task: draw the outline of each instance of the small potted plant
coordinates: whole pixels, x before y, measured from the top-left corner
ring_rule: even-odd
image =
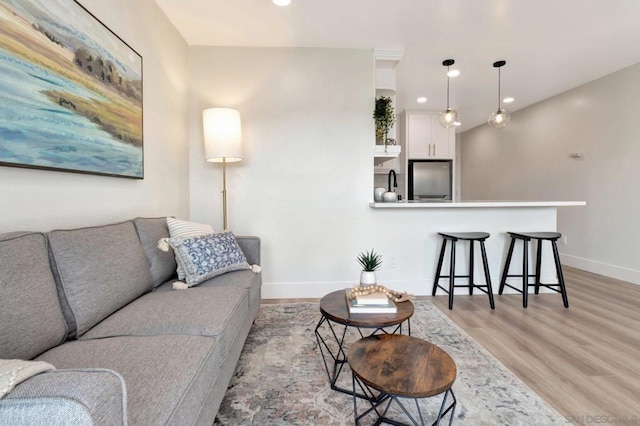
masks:
[[[373,249],[370,251],[366,251],[359,254],[357,258],[359,264],[361,265],[362,269],[360,276],[360,285],[372,285],[376,284],[376,280],[375,271],[378,269],[382,262],[382,258]]]
[[[373,117],[376,127],[376,141],[381,141],[386,146],[388,142],[388,134],[396,119],[391,97],[381,96],[376,99]]]

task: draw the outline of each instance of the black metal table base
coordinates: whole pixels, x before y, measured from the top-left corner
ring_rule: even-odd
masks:
[[[344,366],[348,363],[346,352],[345,341],[348,327],[356,329],[361,338],[366,337],[361,329],[374,329],[369,335],[373,335],[378,333],[393,334],[402,334],[402,323],[395,325],[396,326],[362,328],[341,324],[330,320],[326,317],[322,316],[315,329],[315,335],[329,381],[331,385],[331,389],[340,392],[350,395],[354,395],[354,390],[341,387],[336,384]],[[330,331],[328,338],[334,340],[338,347],[331,348],[320,331],[325,324]],[[369,400],[375,401],[382,396],[368,396],[362,393],[356,393],[357,397]],[[410,317],[407,321],[408,335],[411,335]]]
[[[405,399],[413,399],[415,403],[418,419],[415,418],[404,405],[399,397],[381,392],[376,396],[370,387],[365,384],[354,374],[352,374],[353,390],[352,390],[354,409],[354,419],[356,425],[360,425],[360,420],[369,415],[374,411],[378,417],[374,425],[387,424],[402,426],[412,425],[416,426],[420,425],[422,426],[426,425],[419,403],[418,398],[402,398]],[[443,400],[436,421],[431,425],[439,425],[443,418],[450,412],[449,425],[451,425],[454,417],[457,401],[452,389],[448,389],[444,394]],[[404,423],[386,416],[393,402],[395,402],[402,410],[407,418],[412,423]],[[358,411],[356,395],[360,393],[366,396],[363,398],[369,401],[371,407],[359,414]],[[452,401],[447,407],[447,401],[450,394]],[[361,391],[356,392],[356,383]]]

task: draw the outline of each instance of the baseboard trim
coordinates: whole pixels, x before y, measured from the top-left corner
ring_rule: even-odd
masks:
[[[640,271],[632,269],[584,258],[564,254],[560,254],[562,264],[584,270],[590,272],[625,281],[638,285],[640,285]]]
[[[261,291],[262,299],[318,299],[331,292],[352,287],[355,283],[352,281],[334,281],[330,282],[320,281],[310,281],[308,282],[267,282],[263,283]],[[432,286],[432,281],[402,280],[398,280],[392,281],[386,280],[382,285],[397,291],[405,291],[416,296],[431,296]],[[500,281],[499,277],[491,277],[494,295],[498,293],[499,285]],[[462,288],[457,288],[454,294],[458,295],[468,295],[468,289]],[[503,294],[514,294],[517,292],[507,287],[506,287]],[[551,283],[558,281],[552,278],[547,279],[543,276],[541,281]],[[553,291],[542,287],[539,292],[545,293]],[[529,293],[533,293],[534,288],[530,279]],[[477,289],[474,294],[480,296],[485,294]],[[510,278],[508,282],[516,286],[514,279]],[[437,295],[443,295],[443,291],[439,291]]]
[[[321,298],[328,293],[335,291],[353,287],[354,281],[310,282],[287,282],[281,283],[275,282],[267,283],[263,283],[261,291],[263,299],[298,299]],[[389,288],[400,291],[405,291],[412,294],[421,296],[430,295],[431,287],[430,282],[428,285],[423,282],[417,281],[386,281],[383,285]]]

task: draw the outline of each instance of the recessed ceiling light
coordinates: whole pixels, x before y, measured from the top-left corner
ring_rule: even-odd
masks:
[[[450,77],[456,77],[460,75],[460,71],[456,69],[452,69],[447,72],[447,76]]]
[[[456,127],[461,125],[461,122],[457,121],[456,120],[453,124],[453,126],[457,126]]]
[[[511,103],[515,100],[514,99],[513,97],[507,97],[503,99],[503,102],[506,103]]]
[[[291,0],[272,0],[273,3],[278,6],[288,6],[291,2]]]
[[[417,100],[418,103],[426,103],[427,101],[427,97],[418,97]]]

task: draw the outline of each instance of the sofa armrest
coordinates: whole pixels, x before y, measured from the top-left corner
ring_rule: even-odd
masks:
[[[36,375],[18,385],[0,401],[0,424],[21,425],[45,424],[52,425],[72,424],[77,425],[127,425],[126,389],[124,380],[121,375],[111,370],[103,369],[74,369],[72,370],[57,370]]]
[[[247,262],[252,265],[255,264],[260,265],[261,258],[260,260],[261,241],[259,237],[251,236],[236,236],[236,240],[237,240],[240,247],[244,253],[247,259]]]

